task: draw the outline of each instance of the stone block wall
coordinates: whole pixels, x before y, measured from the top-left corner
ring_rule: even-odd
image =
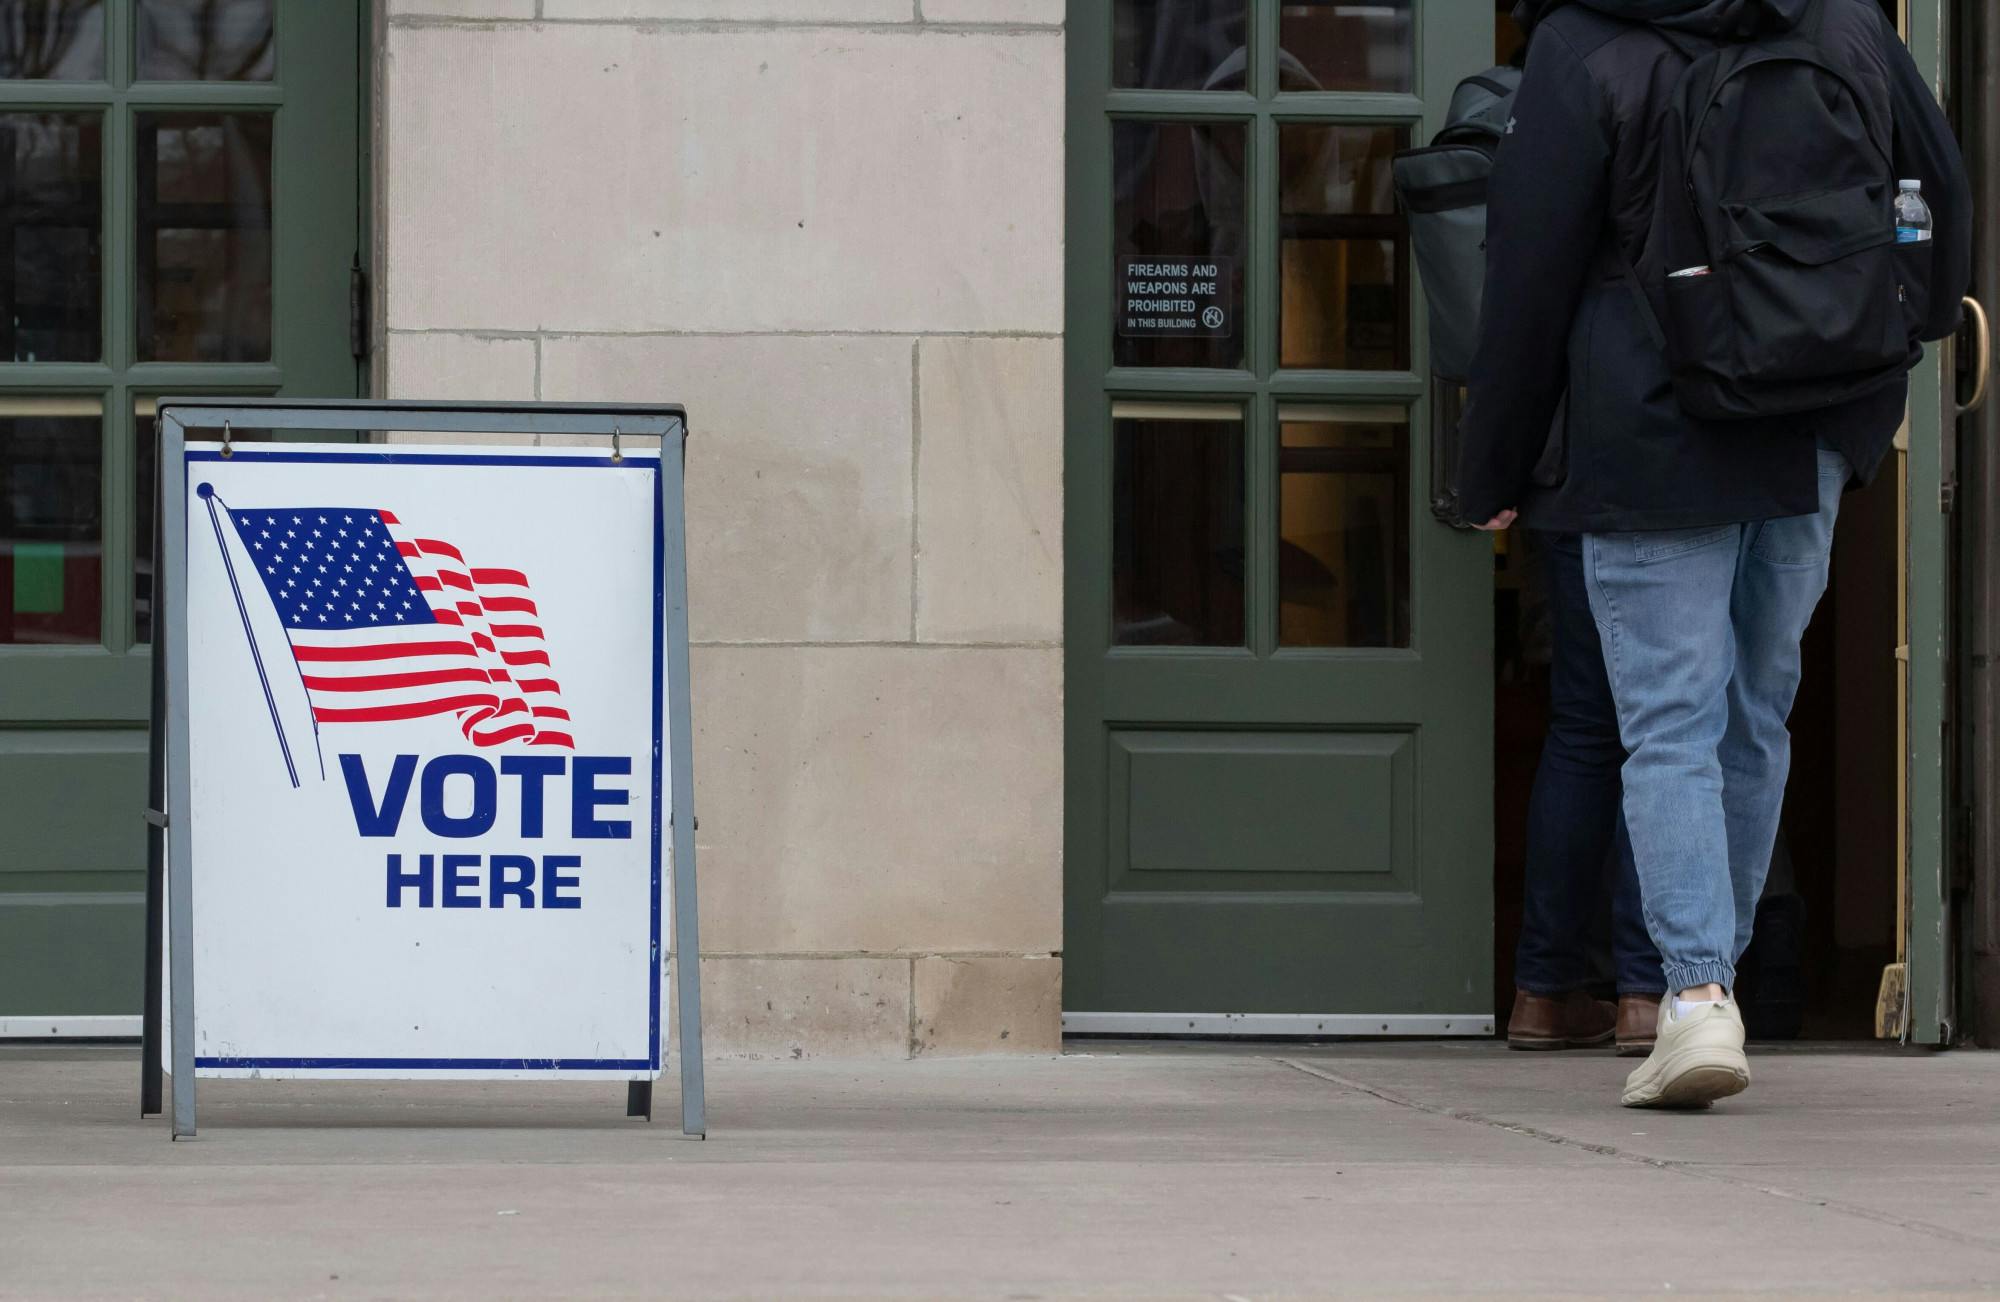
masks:
[[[680,401],[690,410],[689,541],[706,1021],[715,1052],[781,1056],[1050,1051],[1058,1044],[1061,924],[1061,444],[1063,0],[390,0],[378,29],[383,392],[388,396]]]

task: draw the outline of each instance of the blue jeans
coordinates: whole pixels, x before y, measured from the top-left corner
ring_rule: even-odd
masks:
[[[1586,592],[1582,537],[1576,534],[1535,534],[1545,580],[1551,637],[1550,723],[1531,793],[1528,816],[1523,920],[1516,955],[1516,985],[1534,994],[1557,995],[1582,987],[1590,979],[1586,957],[1590,931],[1608,876],[1612,887],[1612,948],[1618,993],[1657,996],[1666,989],[1659,956],[1647,934],[1629,840],[1620,814],[1621,768],[1625,759],[1602,650]]]
[[[1666,982],[1675,991],[1711,982],[1733,988],[1736,962],[1748,944],[1777,830],[1791,758],[1787,722],[1800,678],[1800,640],[1827,584],[1834,524],[1850,468],[1840,453],[1822,446],[1818,460],[1819,509],[1815,514],[1753,522],[1661,531],[1586,535],[1584,555],[1589,600],[1601,637],[1624,745],[1623,798],[1649,931],[1662,956]]]

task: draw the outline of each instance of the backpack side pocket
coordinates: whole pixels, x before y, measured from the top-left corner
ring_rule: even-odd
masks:
[[[1677,396],[1690,415],[1722,420],[1737,414],[1722,396],[1729,391],[1732,358],[1736,355],[1736,330],[1728,284],[1729,271],[1725,266],[1700,275],[1667,277],[1665,284],[1667,349]]]
[[[1485,272],[1486,192],[1493,161],[1488,149],[1473,144],[1454,144],[1403,151],[1392,160],[1393,178],[1407,216],[1412,247],[1430,318],[1431,371],[1438,376],[1461,381],[1467,376],[1477,341]]]

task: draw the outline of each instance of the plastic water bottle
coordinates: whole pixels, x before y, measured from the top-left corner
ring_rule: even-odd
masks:
[[[1895,202],[1898,244],[1928,241],[1932,239],[1933,221],[1931,211],[1921,195],[1921,181],[1914,179],[1903,179],[1898,181],[1899,189]]]

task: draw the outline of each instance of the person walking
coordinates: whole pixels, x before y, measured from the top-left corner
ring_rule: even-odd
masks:
[[[1620,812],[1621,770],[1625,757],[1599,639],[1586,594],[1581,535],[1535,531],[1531,536],[1548,619],[1550,719],[1528,806],[1522,923],[1516,951],[1516,994],[1507,1029],[1508,1047],[1522,1051],[1587,1047],[1614,1041],[1620,1055],[1646,1054],[1653,1048],[1659,1001],[1666,987],[1660,955],[1647,934],[1631,847]],[[1608,886],[1611,897],[1611,947],[1617,1004],[1595,998],[1588,992],[1590,936]]]
[[[1483,317],[1461,437],[1459,488],[1464,517],[1492,530],[1513,524],[1582,535],[1583,574],[1625,750],[1623,798],[1647,928],[1662,957],[1665,986],[1653,1050],[1624,1083],[1626,1106],[1703,1106],[1750,1084],[1733,984],[1771,857],[1790,759],[1787,722],[1800,676],[1799,642],[1827,583],[1833,529],[1843,491],[1873,478],[1901,421],[1919,341],[1951,334],[1970,275],[1970,196],[1957,145],[1919,70],[1873,0],[1529,0],[1530,55],[1490,182]],[[1895,193],[1914,184],[1936,219],[1928,230]]]

